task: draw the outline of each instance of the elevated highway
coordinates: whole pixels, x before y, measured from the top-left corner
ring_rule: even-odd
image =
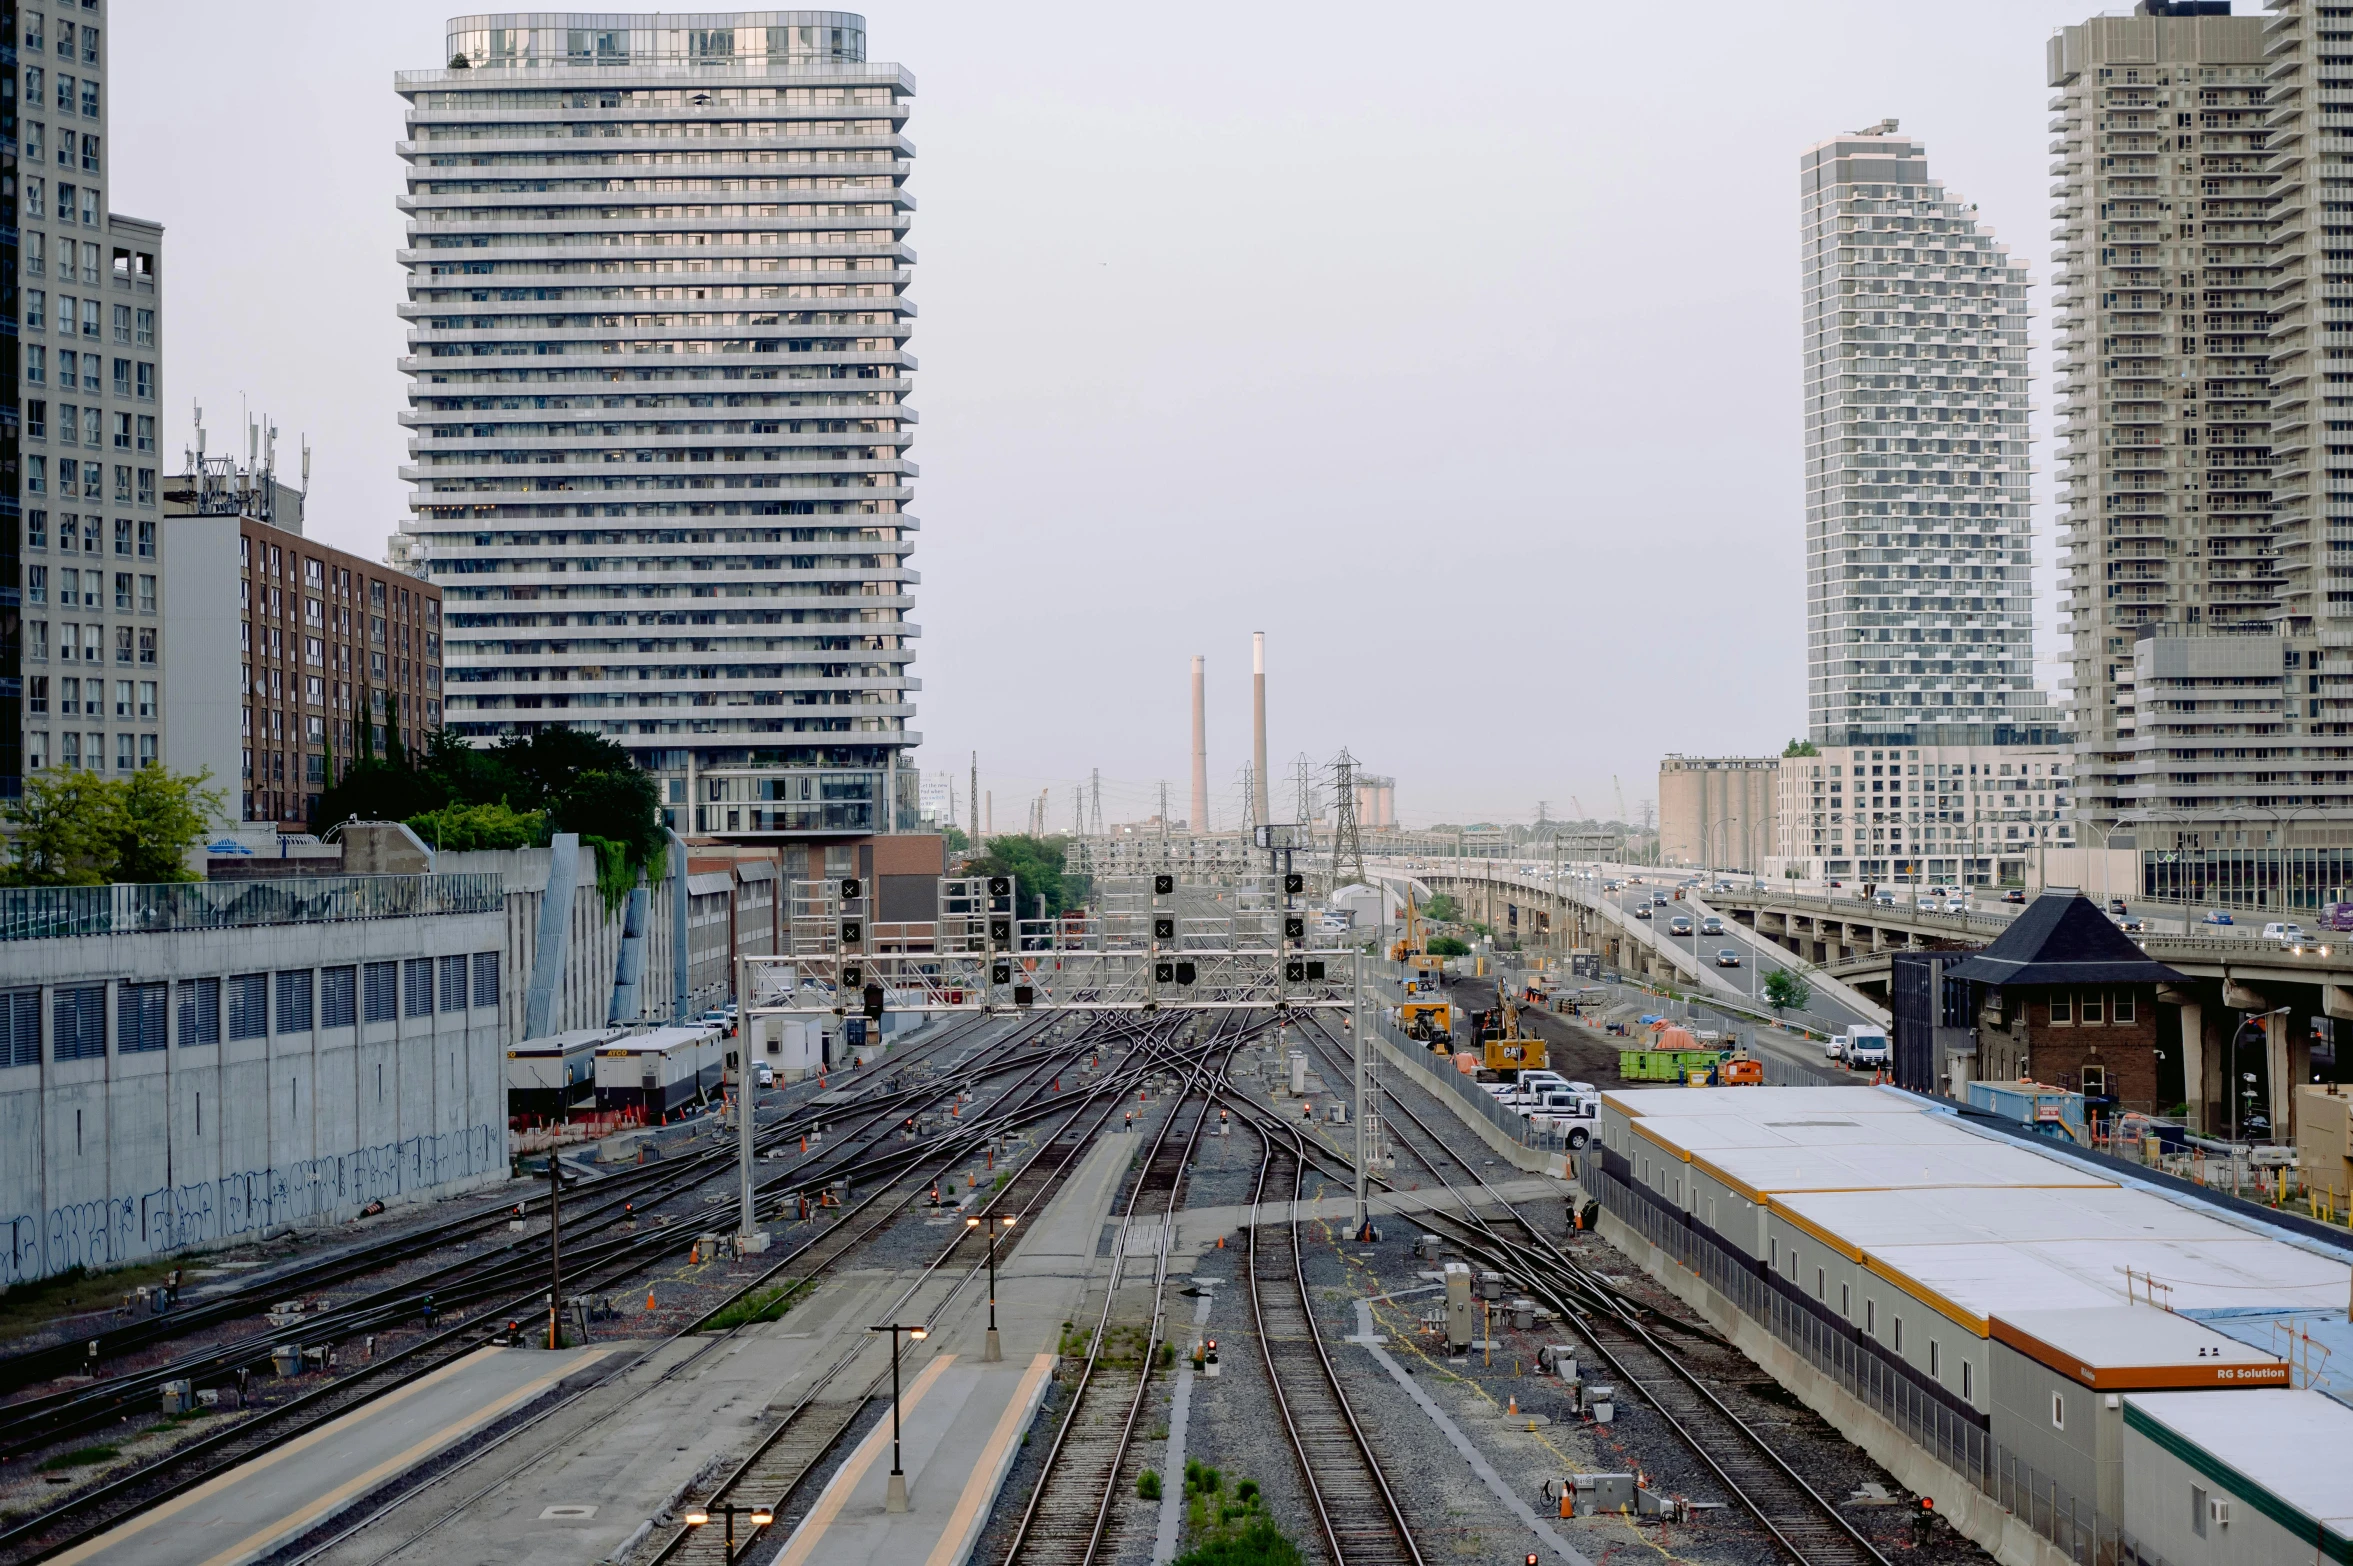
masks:
[[[1962,952],[1987,946],[2002,933],[2016,909],[1975,907],[1961,914],[1921,910],[1909,897],[1892,907],[1851,894],[1811,894],[1747,882],[1725,891],[1688,887],[1672,911],[1722,915],[1745,968],[1719,971],[1707,959],[1716,937],[1678,942],[1622,905],[1636,892],[1673,887],[1689,874],[1640,866],[1548,866],[1498,860],[1386,861],[1374,874],[1448,893],[1507,944],[1557,957],[1582,947],[1624,973],[1696,987],[1714,997],[1740,1000],[1777,959],[1799,970],[1816,993],[1804,1020],[1815,1028],[1843,1028],[1850,1020],[1887,1020],[1894,952]],[[2353,933],[2318,932],[2299,947],[2263,940],[2255,926],[2186,929],[2133,937],[2150,955],[2183,975],[2185,983],[2162,991],[2157,1033],[2161,1083],[2176,1079],[2193,1128],[2219,1130],[2229,1116],[2228,1083],[2241,1072],[2260,1072],[2273,1125],[2289,1126],[2293,1084],[2311,1081],[2316,1019],[2353,1020]],[[1620,894],[1606,890],[1611,878],[1630,883]]]

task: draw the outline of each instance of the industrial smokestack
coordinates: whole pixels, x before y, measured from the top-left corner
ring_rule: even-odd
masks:
[[[1209,831],[1205,715],[1205,657],[1196,654],[1192,661],[1191,684],[1192,716],[1192,762],[1189,830],[1197,834]]]
[[[1253,821],[1260,826],[1272,821],[1269,812],[1268,763],[1266,719],[1265,633],[1253,632]]]

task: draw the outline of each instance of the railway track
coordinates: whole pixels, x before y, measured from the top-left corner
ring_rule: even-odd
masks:
[[[0,1356],[0,1398],[86,1368],[89,1342],[96,1341],[101,1363],[111,1364],[155,1345],[261,1314],[277,1301],[310,1296],[500,1229],[516,1217],[545,1217],[548,1199],[543,1194],[518,1203],[494,1204],[427,1229],[344,1250],[247,1285],[194,1299],[169,1313]],[[571,1199],[566,1230],[573,1233],[631,1202],[644,1209],[732,1167],[737,1153],[731,1139],[724,1148],[703,1149],[685,1158],[620,1169]],[[897,1074],[967,1040],[978,1018],[958,1020],[883,1075]],[[803,1105],[789,1110],[761,1131],[762,1142],[769,1145],[829,1117],[825,1106]],[[149,1383],[184,1376],[188,1369],[176,1365],[132,1385],[141,1396],[153,1391]],[[21,1400],[0,1405],[20,1421],[32,1402]],[[504,1247],[505,1251],[545,1248],[536,1238]],[[14,1455],[15,1448],[0,1446],[0,1462]],[[412,1290],[429,1286],[413,1279]]]
[[[503,1301],[389,1356],[165,1454],[150,1465],[81,1492],[0,1532],[0,1566],[26,1566],[93,1536],[132,1511],[143,1509],[289,1442],[326,1421],[373,1401],[473,1351],[513,1315],[534,1311],[543,1296],[542,1263],[527,1270],[534,1279],[529,1293]],[[804,1275],[812,1276],[896,1215],[902,1203],[894,1193],[919,1191],[927,1170],[949,1168],[1005,1128],[1054,1113],[1056,1101],[1033,1102],[1053,1074],[1070,1068],[1088,1046],[1082,1043],[1027,1062],[1020,1081],[948,1136],[908,1149],[872,1154],[902,1123],[895,1104],[865,1123],[871,1140],[866,1148],[837,1147],[840,1162],[828,1166],[825,1178],[896,1172],[826,1224],[733,1294],[731,1299],[771,1286],[807,1257],[820,1258]],[[607,1288],[693,1242],[691,1227],[631,1234],[583,1252],[567,1246],[566,1291]],[[771,1210],[785,1200],[798,1170],[762,1189]],[[728,1301],[684,1328],[696,1332]],[[993,1113],[1016,1097],[1023,1103],[1003,1113]]]
[[[879,1393],[883,1374],[879,1366],[863,1378],[851,1374],[855,1365],[878,1357],[863,1343],[853,1346],[822,1373],[744,1459],[693,1501],[705,1507],[765,1505],[772,1517],[786,1519],[789,1504],[805,1490],[819,1464],[850,1429],[868,1400]],[[1005,1215],[1032,1222],[1147,1068],[1118,1073],[1072,1106],[1073,1111],[1053,1136],[1043,1140],[1006,1183],[974,1211],[982,1219]],[[929,1281],[942,1272],[961,1271],[953,1287],[924,1315],[923,1325],[935,1327],[985,1266],[986,1239],[977,1230],[960,1228],[884,1313],[893,1319]],[[675,1529],[652,1557],[652,1566],[725,1566],[750,1554],[777,1524],[741,1534],[731,1556],[725,1531],[707,1527]],[[1152,1047],[1157,1029],[1120,1021],[1103,1023],[1102,1031],[1127,1032],[1132,1042]]]
[[[1261,1128],[1262,1158],[1253,1195],[1247,1277],[1252,1314],[1278,1412],[1299,1465],[1305,1493],[1336,1566],[1422,1566],[1422,1557],[1370,1442],[1340,1384],[1315,1321],[1304,1273],[1297,1212],[1304,1193],[1305,1160],[1295,1147],[1284,1145],[1283,1131],[1272,1125]],[[1261,1212],[1269,1198],[1292,1203],[1289,1217],[1271,1222]]]
[[[20,1460],[75,1436],[118,1425],[127,1414],[151,1411],[165,1381],[184,1378],[199,1387],[229,1383],[239,1367],[265,1363],[275,1344],[335,1345],[411,1327],[427,1314],[425,1304],[462,1318],[465,1307],[536,1284],[550,1272],[545,1231],[366,1294],[296,1325],[217,1343],[126,1375],[0,1404],[0,1462]],[[573,1198],[564,1222],[567,1291],[593,1291],[593,1280],[613,1262],[685,1248],[702,1221],[700,1208],[685,1215],[696,1222],[671,1225],[659,1208],[735,1171],[738,1153],[730,1144],[602,1182]],[[827,1143],[791,1161],[761,1184],[772,1208],[805,1187],[864,1172],[854,1164],[863,1137],[886,1132],[907,1114],[943,1100],[955,1087],[946,1083],[880,1096],[870,1105],[811,1107],[760,1130],[757,1145],[774,1148],[827,1119],[850,1119]],[[982,1076],[1007,1070],[1037,1072],[1040,1062],[1022,1055],[1042,1024],[1011,1031],[975,1069]],[[405,1236],[385,1262],[342,1258],[349,1276],[369,1265],[397,1264],[418,1250]],[[181,1334],[224,1323],[218,1316],[176,1326]],[[254,1292],[257,1298],[285,1298],[284,1279]],[[254,1313],[254,1299],[243,1300],[226,1313],[232,1319]],[[514,1209],[500,1208],[493,1221],[507,1222]]]
[[[1162,1338],[1162,1307],[1171,1225],[1181,1202],[1182,1182],[1209,1119],[1216,1086],[1223,1082],[1226,1062],[1253,1029],[1236,1019],[1223,1023],[1205,1056],[1187,1064],[1184,1081],[1146,1154],[1145,1165],[1122,1208],[1102,1308],[1034,1490],[996,1566],[1091,1566],[1115,1553],[1107,1545],[1135,1429],[1149,1393],[1151,1365]],[[1124,1279],[1139,1215],[1157,1218],[1149,1312],[1143,1324],[1120,1319]]]
[[[1394,1136],[1400,1118],[1422,1139],[1397,1138],[1459,1200],[1463,1217],[1422,1213],[1468,1254],[1513,1278],[1578,1331],[1620,1388],[1638,1392],[1747,1512],[1802,1566],[1889,1566],[1881,1552],[1806,1480],[1770,1437],[1741,1418],[1674,1349],[1662,1342],[1641,1306],[1571,1256],[1492,1188],[1476,1166],[1456,1150],[1394,1092],[1384,1095],[1383,1112]],[[1484,1216],[1481,1208],[1501,1209],[1525,1238],[1512,1239]],[[1444,1170],[1449,1162],[1483,1195],[1476,1205]],[[1341,1047],[1327,1032],[1317,1046],[1336,1051]]]

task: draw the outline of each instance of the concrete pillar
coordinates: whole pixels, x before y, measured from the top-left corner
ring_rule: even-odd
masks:
[[[2180,1005],[2179,1045],[2187,1110],[2185,1117],[2189,1129],[2204,1134],[2206,1097],[2205,1076],[2207,1055],[2203,1034],[2205,1009],[2201,1002],[2191,1001]]]
[[[2273,1141],[2284,1141],[2288,1138],[2293,1079],[2289,1047],[2291,1012],[2275,1011],[2264,1016],[2266,1075],[2269,1099],[2269,1114]]]

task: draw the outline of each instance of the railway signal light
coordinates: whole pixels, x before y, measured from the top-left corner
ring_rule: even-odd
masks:
[[[1284,976],[1286,981],[1295,983],[1304,981],[1306,977],[1306,966],[1303,961],[1291,960],[1284,964]]]
[[[868,983],[863,990],[864,1011],[867,1018],[879,1021],[884,1016],[885,1002],[885,991],[879,983]]]
[[[1284,921],[1284,935],[1286,940],[1299,941],[1304,939],[1305,931],[1304,917],[1287,916]]]
[[[862,883],[857,877],[845,877],[840,880],[840,896],[843,901],[854,901],[862,895]]]
[[[1320,980],[1326,978],[1326,965],[1322,960],[1306,960],[1306,978],[1311,981]]]
[[[1191,961],[1179,960],[1174,965],[1175,982],[1181,986],[1189,986],[1197,981],[1197,965]]]
[[[841,970],[841,984],[844,989],[858,988],[864,984],[863,965],[856,963],[844,963]]]
[[[1176,922],[1173,917],[1159,916],[1153,920],[1153,933],[1156,940],[1173,940],[1176,935]]]
[[[1295,872],[1285,872],[1283,879],[1283,889],[1286,895],[1302,895],[1305,890],[1305,877],[1303,873]]]
[[[855,948],[863,944],[863,922],[855,919],[840,920],[839,931],[840,944],[845,948]]]
[[[1153,879],[1153,891],[1156,896],[1164,896],[1173,895],[1175,887],[1173,874],[1156,874]]]
[[[987,892],[990,897],[1009,897],[1012,893],[1012,877],[1001,875],[991,875],[987,881]]]
[[[1010,945],[1012,938],[1012,919],[1005,917],[992,917],[989,923],[989,939],[992,944],[1000,946]]]
[[[1006,961],[1000,961],[992,964],[991,977],[992,983],[1002,985],[1012,983],[1012,964]]]
[[[1027,985],[1016,985],[1013,992],[1014,1004],[1018,1007],[1028,1007],[1033,1005],[1035,1000],[1034,987]]]
[[[1173,982],[1175,964],[1166,960],[1155,963],[1154,972],[1155,981],[1164,984]]]

